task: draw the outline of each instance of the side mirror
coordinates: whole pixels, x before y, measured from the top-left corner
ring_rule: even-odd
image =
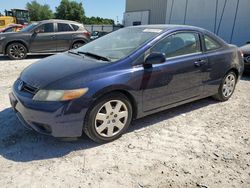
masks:
[[[39,33],[38,30],[34,30],[33,33],[35,35]]]
[[[163,53],[158,53],[154,52],[150,54],[145,58],[144,64],[149,65],[157,64],[161,64],[165,62],[166,61],[165,54]]]

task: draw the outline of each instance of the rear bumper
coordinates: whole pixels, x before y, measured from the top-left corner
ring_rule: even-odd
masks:
[[[45,103],[41,103],[35,102],[29,97],[23,98],[25,97],[21,95],[15,91],[15,84],[12,91],[9,95],[11,105],[18,118],[25,127],[46,135],[50,135],[56,137],[78,137],[82,135],[83,126],[85,115],[88,109],[80,107],[78,102],[78,107],[74,101],[60,103],[62,102]]]

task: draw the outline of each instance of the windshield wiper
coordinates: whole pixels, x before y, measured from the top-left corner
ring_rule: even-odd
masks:
[[[96,54],[90,52],[86,52],[79,51],[76,53],[80,54],[83,54],[87,56],[89,56],[95,58],[99,60],[111,62],[111,59],[107,57],[106,57]]]
[[[69,50],[68,53],[76,55],[81,56],[81,54],[75,51],[71,50]]]

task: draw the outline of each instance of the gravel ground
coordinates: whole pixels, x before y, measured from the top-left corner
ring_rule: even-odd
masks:
[[[12,61],[0,56],[0,187],[85,187],[105,187],[111,188],[128,187],[140,188],[157,187],[205,187],[250,187],[250,76],[244,76],[239,83],[232,99],[224,103],[217,102],[210,98],[188,104],[135,121],[127,134],[118,140],[108,144],[100,145],[94,143],[85,136],[74,142],[63,142],[51,137],[44,136],[25,129],[18,121],[10,107],[8,94],[11,90],[11,86],[22,70],[32,63],[43,57],[33,57],[20,61]]]

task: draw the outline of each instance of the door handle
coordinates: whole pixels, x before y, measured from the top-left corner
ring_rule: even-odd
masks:
[[[200,67],[205,64],[207,63],[207,61],[203,59],[199,60],[198,60],[194,62],[194,66],[196,67]]]
[[[56,36],[51,36],[51,39],[54,39],[55,37]]]

